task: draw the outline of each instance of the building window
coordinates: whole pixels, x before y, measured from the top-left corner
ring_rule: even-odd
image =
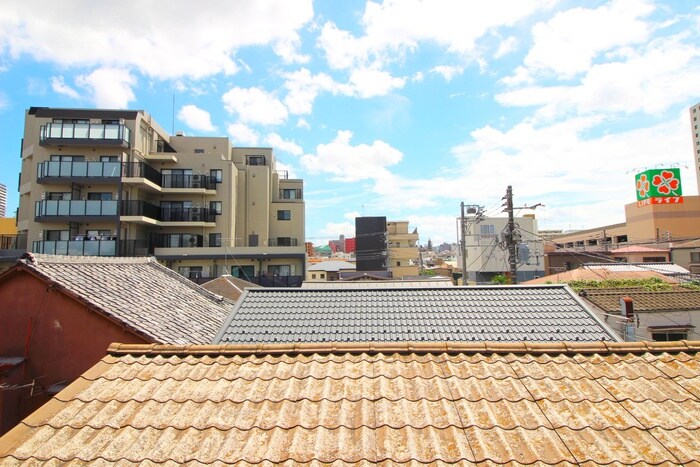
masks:
[[[209,236],[209,247],[221,247],[221,233],[210,233]]]
[[[314,273],[311,274],[312,279],[316,279],[316,274]]]
[[[222,213],[222,201],[210,201],[209,208],[211,213],[215,215],[221,215]]]
[[[325,273],[321,273],[320,276],[321,279],[324,279],[325,277]]]
[[[700,263],[700,252],[691,252],[690,255],[690,262],[693,263]]]
[[[289,210],[278,210],[277,213],[277,220],[291,220],[291,211]]]
[[[265,156],[261,155],[247,155],[246,158],[246,164],[252,166],[262,166],[266,165],[265,162]]]
[[[190,279],[198,279],[204,277],[204,272],[202,266],[182,266],[178,268],[178,272],[182,275]]]
[[[45,240],[50,241],[65,241],[69,240],[69,230],[45,230]]]
[[[100,156],[100,162],[119,162],[119,156],[107,155],[104,155]]]
[[[210,177],[214,182],[218,183],[222,183],[223,175],[223,170],[221,169],[211,169],[210,172]]]
[[[401,266],[401,262],[399,261],[397,261],[397,267],[400,267]]]
[[[199,148],[195,148],[194,151],[195,154],[204,154],[204,149]]]
[[[288,237],[277,237],[277,246],[292,246],[292,238]]]
[[[248,246],[253,247],[257,247],[259,242],[259,238],[257,234],[250,234],[248,238]]]
[[[63,200],[69,200],[73,199],[71,193],[67,192],[48,192],[46,195],[45,199],[48,200],[52,201]]]
[[[84,161],[84,156],[66,155],[51,155],[50,157],[50,161],[71,162],[80,162]]]
[[[664,342],[669,341],[675,341],[686,340],[688,336],[687,328],[683,328],[679,329],[657,330],[652,331],[651,336],[654,341],[660,341]]]
[[[297,199],[302,199],[302,190],[300,189],[280,189],[280,199],[288,199],[292,200]]]
[[[495,225],[492,225],[480,224],[480,237],[483,238],[491,238],[495,237]]]
[[[89,192],[87,195],[87,200],[98,201],[105,201],[112,200],[113,194],[110,192]]]
[[[626,243],[628,240],[627,235],[621,235],[616,237],[616,242],[619,243]]]
[[[291,270],[291,266],[289,265],[269,265],[268,268],[268,274],[272,275],[285,276],[290,276]]]
[[[666,258],[664,257],[643,257],[642,263],[662,263],[666,262]]]

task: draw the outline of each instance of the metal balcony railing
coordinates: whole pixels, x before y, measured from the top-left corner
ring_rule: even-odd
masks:
[[[40,127],[40,144],[45,145],[57,144],[61,143],[64,144],[68,141],[75,144],[95,144],[114,144],[125,147],[129,147],[130,143],[130,130],[126,125],[118,123],[103,124],[85,123],[60,122],[58,123],[49,123]]]
[[[192,248],[196,247],[200,248],[203,247],[203,236],[195,234],[160,234],[155,237],[155,246],[159,248]]]
[[[160,208],[160,216],[159,220],[163,221],[176,222],[215,222],[215,213],[206,208],[192,207],[190,208]]]
[[[133,200],[135,201],[122,201],[120,204],[120,210],[119,214],[122,216],[142,216],[157,220],[160,218],[160,208],[153,204],[143,201]]]
[[[197,174],[191,175],[167,174],[162,174],[162,188],[191,188],[216,189],[216,178],[205,175],[201,175]]]
[[[268,246],[287,247],[293,247],[298,246],[298,239],[289,237],[278,237],[276,238],[270,238],[268,241]]]
[[[130,163],[122,163],[122,171],[123,177],[132,178],[144,178],[159,186],[163,186],[161,173],[148,164],[141,162],[134,162]]]
[[[18,234],[16,235],[0,235],[0,250],[27,250],[27,234]]]

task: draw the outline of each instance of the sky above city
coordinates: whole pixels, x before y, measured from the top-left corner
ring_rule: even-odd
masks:
[[[304,180],[307,240],[319,245],[342,234],[353,237],[356,216],[386,216],[388,220],[406,220],[420,232],[420,244],[456,241],[460,203],[483,206],[488,215],[502,216],[506,187],[512,184],[516,208],[542,203],[535,211],[519,209],[516,214],[535,213],[540,229],[580,229],[624,222],[624,205],[636,201],[634,174],[650,168],[680,167],[684,195],[697,195],[688,107],[700,102],[700,9],[695,1],[597,1],[513,0],[477,2],[458,0],[334,1],[278,0],[192,2],[183,0],[99,2],[83,1],[2,0],[0,11],[0,182],[8,186],[8,215],[15,211],[24,115],[29,106],[147,110],[165,129],[195,136],[229,136],[233,145],[273,147],[280,169]]]

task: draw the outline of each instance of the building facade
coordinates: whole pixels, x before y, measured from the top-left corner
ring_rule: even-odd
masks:
[[[227,137],[194,137],[168,134],[145,111],[33,108],[26,113],[22,153],[18,232],[27,234],[29,250],[38,253],[86,256],[137,256],[154,255],[162,264],[200,283],[227,273],[263,285],[300,285],[305,269],[303,180],[289,178],[286,172],[276,170],[272,148],[234,148]]]
[[[416,229],[409,233],[409,221],[387,221],[387,237],[389,268],[394,278],[402,278],[405,276],[419,276],[419,258],[420,254],[418,248],[419,235]]]
[[[509,274],[508,250],[505,243],[504,234],[509,219],[502,217],[492,217],[476,222],[467,223],[465,227],[466,257],[466,277],[469,282],[476,283],[489,283],[496,276]],[[545,268],[543,255],[544,243],[538,235],[537,220],[532,216],[515,217],[516,231],[520,238],[518,243],[517,272],[517,283],[537,278],[545,275]],[[458,264],[462,264],[461,251],[458,257]]]
[[[700,195],[700,103],[699,103],[689,108],[692,137],[693,149],[693,157],[695,169],[696,181],[697,179],[698,192]]]
[[[0,184],[0,218],[6,217],[7,195],[7,189],[5,185],[4,184]]]

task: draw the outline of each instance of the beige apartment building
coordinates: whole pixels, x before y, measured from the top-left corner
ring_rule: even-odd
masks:
[[[692,137],[693,149],[693,158],[694,162],[696,179],[697,179],[698,192],[700,195],[700,103],[699,103],[689,108]]]
[[[391,271],[394,278],[402,278],[406,276],[419,276],[419,255],[418,245],[419,235],[416,228],[413,232],[409,232],[409,221],[387,221],[387,239],[389,270]]]
[[[89,256],[137,256],[154,255],[162,264],[200,283],[227,273],[263,285],[301,285],[305,269],[303,179],[289,179],[286,172],[276,170],[272,148],[234,148],[227,137],[191,137],[179,133],[172,137],[146,112],[138,110],[63,109],[32,107],[27,111],[22,149],[18,233],[27,235],[29,251],[49,254]]]

